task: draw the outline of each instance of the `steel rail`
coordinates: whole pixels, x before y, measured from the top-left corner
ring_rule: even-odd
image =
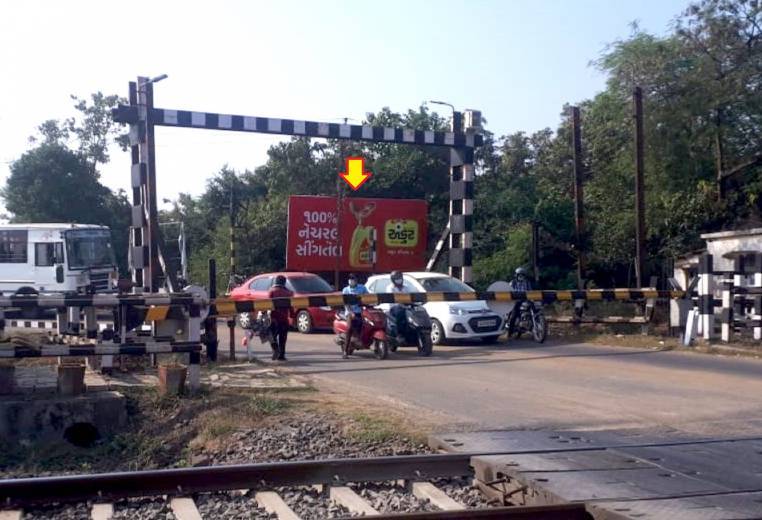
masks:
[[[126,472],[29,478],[0,480],[0,505],[7,507],[22,507],[33,504],[57,502],[77,502],[89,500],[113,500],[131,497],[159,495],[177,495],[240,489],[255,489],[314,484],[339,485],[349,482],[357,482],[466,476],[473,474],[470,464],[471,454],[442,454],[308,461],[297,461]]]
[[[443,511],[384,514],[372,516],[373,520],[393,520],[397,519],[406,520],[426,520],[474,518],[483,518],[517,520],[592,520],[592,516],[587,511],[584,503],[570,503],[555,505],[502,507]],[[358,517],[342,517],[338,520],[345,520]]]

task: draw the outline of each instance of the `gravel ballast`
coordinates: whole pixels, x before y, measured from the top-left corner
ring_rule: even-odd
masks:
[[[418,511],[437,511],[438,509],[427,500],[422,500],[407,492],[404,488],[394,484],[388,483],[363,483],[361,484],[353,484],[350,486],[357,494],[363,498],[375,509],[381,513],[409,512]]]
[[[497,505],[490,502],[477,487],[473,486],[471,477],[452,477],[454,478],[440,479],[431,482],[451,498],[468,508],[485,508]]]
[[[125,501],[119,502],[114,505],[114,511],[113,520],[175,520],[176,518],[171,509],[169,501],[166,501],[159,498],[140,498],[138,499],[129,499]]]
[[[32,509],[25,509],[22,518],[26,520],[90,520],[90,506],[86,503],[71,505],[60,505],[56,504],[44,507]]]
[[[353,439],[337,421],[334,417],[319,415],[313,418],[290,421],[268,428],[238,432],[233,434],[225,450],[208,455],[211,464],[292,460],[308,460],[334,458],[369,457],[430,453],[430,449],[424,445],[417,445],[402,437],[398,437],[381,442],[359,442]]]
[[[283,488],[276,490],[290,508],[299,516],[304,520],[353,516],[346,508],[332,502],[328,497],[324,496],[314,488],[302,487],[304,488]]]
[[[228,493],[216,493],[199,495],[195,500],[196,506],[202,518],[207,519],[242,520],[268,520],[277,519],[277,515],[271,514],[263,509],[259,508],[254,497],[249,494],[243,494],[235,492]]]

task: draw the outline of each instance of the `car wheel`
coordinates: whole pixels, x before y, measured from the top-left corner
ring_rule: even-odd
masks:
[[[492,335],[490,336],[486,336],[481,338],[481,341],[486,344],[492,344],[498,342],[499,336],[500,335]]]
[[[436,345],[444,345],[446,341],[446,337],[445,335],[444,328],[440,322],[436,319],[432,319],[432,323],[431,338],[432,343]]]
[[[299,332],[305,334],[310,334],[313,330],[313,323],[312,318],[308,311],[302,310],[297,313],[296,318],[296,327]]]

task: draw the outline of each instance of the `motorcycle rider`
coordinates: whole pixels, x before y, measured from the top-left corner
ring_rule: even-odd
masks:
[[[528,276],[527,270],[523,267],[518,267],[515,271],[513,279],[509,282],[510,290],[518,292],[526,292],[532,290],[531,282]],[[508,332],[509,336],[514,333],[515,325],[520,313],[521,307],[526,303],[523,301],[517,304],[511,312],[509,317]]]
[[[393,327],[391,328],[392,336],[396,336],[398,343],[402,343],[405,341],[401,336],[401,332],[405,324],[406,315],[404,306],[400,304],[395,304],[390,307],[389,314]],[[394,294],[408,293],[411,291],[404,284],[404,279],[402,271],[394,270],[391,274],[391,283],[387,288],[386,292]]]
[[[289,314],[290,310],[287,308],[276,308],[271,311],[271,320],[272,340],[271,347],[273,352],[272,357],[273,360],[286,361],[285,352],[289,326]],[[268,298],[292,297],[294,293],[285,287],[286,283],[286,278],[282,275],[277,275],[268,293]]]
[[[345,347],[351,344],[352,335],[355,332],[359,334],[362,326],[362,306],[359,304],[354,304],[350,305],[345,305],[345,314],[349,326],[347,332],[346,343]],[[359,284],[357,277],[353,272],[348,276],[348,285],[342,289],[342,294],[360,295],[369,293],[364,284]],[[346,347],[343,356],[344,359],[348,358]]]

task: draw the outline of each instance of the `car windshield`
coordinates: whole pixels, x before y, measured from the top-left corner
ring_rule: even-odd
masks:
[[[473,292],[474,290],[464,283],[456,279],[449,277],[436,277],[434,278],[429,278],[419,279],[419,281],[427,292],[454,292],[458,293],[463,292]]]
[[[110,232],[107,230],[90,229],[92,230],[72,230],[66,232],[66,244],[69,267],[71,269],[83,269],[95,267],[105,267],[115,265],[115,259],[111,244]]]
[[[288,279],[293,291],[300,293],[324,293],[333,292],[333,288],[324,280],[317,276],[302,276],[298,277],[293,277]]]

